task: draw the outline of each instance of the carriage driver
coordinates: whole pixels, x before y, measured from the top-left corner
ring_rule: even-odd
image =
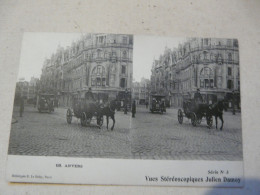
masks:
[[[200,94],[200,89],[198,88],[196,93],[194,95],[194,99],[197,104],[203,103],[203,99],[201,93]]]
[[[86,91],[85,98],[87,100],[95,101],[94,100],[94,98],[91,87],[90,87],[88,91],[87,93]]]

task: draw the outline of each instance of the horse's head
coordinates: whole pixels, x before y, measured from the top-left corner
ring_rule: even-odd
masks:
[[[117,107],[117,102],[114,100],[109,101],[108,103],[110,110],[115,111]]]
[[[228,105],[228,103],[226,101],[222,100],[221,99],[218,103],[218,109],[222,111],[224,110],[227,111]]]
[[[228,102],[223,100],[223,102],[224,110],[227,111],[228,107]]]

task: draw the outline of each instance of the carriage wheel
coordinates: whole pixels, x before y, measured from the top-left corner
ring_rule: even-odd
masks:
[[[209,128],[211,128],[213,124],[213,117],[212,116],[208,116],[206,117],[207,121],[207,124]]]
[[[80,119],[81,125],[82,126],[86,126],[86,122],[87,118],[86,120],[86,114],[83,112]]]
[[[178,120],[181,125],[183,122],[183,113],[181,109],[179,109],[178,112]]]
[[[103,116],[99,116],[101,117],[98,117],[97,124],[100,128],[103,124]]]
[[[191,113],[191,122],[193,126],[196,126],[197,124],[197,118],[195,113]]]
[[[66,115],[67,123],[70,124],[71,124],[72,118],[72,113],[70,109],[68,109]]]

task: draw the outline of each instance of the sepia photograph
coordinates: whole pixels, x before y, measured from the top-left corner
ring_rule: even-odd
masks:
[[[133,35],[99,34],[75,34],[43,33],[26,33],[23,41],[19,76],[16,87],[9,149],[9,154],[14,155],[48,156],[83,157],[131,158],[130,153],[129,131],[130,127],[131,98],[133,70]]]
[[[132,96],[135,102],[134,117],[132,121],[132,153],[142,158],[184,160],[243,160],[242,147],[242,138],[241,117],[240,98],[239,47],[237,39],[199,38],[171,38],[163,37],[135,36],[134,59],[133,89]]]
[[[189,175],[200,176],[197,171],[203,169],[202,177],[198,179],[198,185],[208,185],[207,183],[216,182],[225,185],[242,185],[241,176],[243,169],[242,137],[240,95],[240,79],[239,44],[237,39],[211,38],[177,38],[120,34],[90,33],[81,34],[61,33],[25,33],[23,38],[19,70],[15,92],[8,153],[9,157],[9,179],[16,181],[35,181],[35,176],[31,177],[20,174],[12,174],[13,169],[19,172],[23,170],[32,171],[29,167],[19,170],[16,166],[17,159],[26,162],[45,162],[45,169],[57,176],[58,172],[51,168],[76,168],[83,169],[87,165],[87,170],[98,169],[105,169],[104,173],[108,170],[102,165],[88,167],[90,164],[99,162],[104,163],[117,174],[120,166],[128,164],[132,173],[132,181],[124,180],[124,184],[145,184],[154,180],[135,167],[157,167],[157,173],[165,173],[172,169],[181,175],[186,175],[187,168],[196,162],[200,168],[196,170],[190,170]],[[41,180],[44,176],[37,177],[37,182],[80,183],[107,184],[107,180],[72,179],[66,182],[62,179],[50,180],[52,176],[46,175],[47,180]],[[213,167],[227,165],[226,169],[232,168],[233,172],[224,178],[206,177],[213,169],[206,166]],[[179,185],[170,183],[172,177],[162,176],[160,183],[154,185]],[[182,163],[183,172],[178,169],[179,163]],[[115,179],[113,184],[121,184],[119,179]],[[138,182],[135,178],[142,176],[142,182]],[[169,166],[174,167],[168,170],[163,168]],[[64,161],[73,161],[72,165]],[[53,161],[58,157],[63,160]]]

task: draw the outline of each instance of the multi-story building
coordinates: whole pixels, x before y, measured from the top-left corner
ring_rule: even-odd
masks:
[[[56,94],[61,105],[70,105],[73,94],[77,94],[83,98],[85,93],[91,86],[91,88],[94,94],[95,98],[99,98],[120,99],[124,97],[127,91],[130,91],[132,86],[133,60],[133,35],[111,34],[86,34],[79,41],[72,43],[71,47],[67,47],[66,49],[59,47],[56,53],[52,55],[50,59],[46,59],[43,66],[41,78],[41,90]]]
[[[159,59],[154,61],[152,68],[151,83],[152,92],[167,95],[167,98],[171,105],[177,106],[181,106],[184,98],[192,98],[197,89],[199,88],[203,97],[205,102],[211,103],[221,99],[225,99],[231,102],[236,96],[236,103],[239,108],[240,98],[240,87],[239,64],[239,54],[238,41],[235,39],[200,38],[192,38],[172,50],[166,48],[164,54],[161,55]]]
[[[36,100],[37,93],[39,89],[39,79],[34,77],[31,77],[31,80],[30,80],[28,88],[28,92],[27,99],[33,102],[35,100]]]
[[[37,78],[32,77],[30,81],[31,82],[26,81],[24,78],[20,78],[18,82],[16,83],[15,98],[15,102],[18,103],[19,103],[20,98],[23,98],[27,100],[29,104],[30,103],[34,103],[33,102],[35,99],[38,91],[39,83],[39,79]]]
[[[136,102],[140,104],[144,104],[149,101],[150,85],[150,80],[148,79],[142,78],[140,82],[133,82],[132,93],[132,98],[137,101]]]

